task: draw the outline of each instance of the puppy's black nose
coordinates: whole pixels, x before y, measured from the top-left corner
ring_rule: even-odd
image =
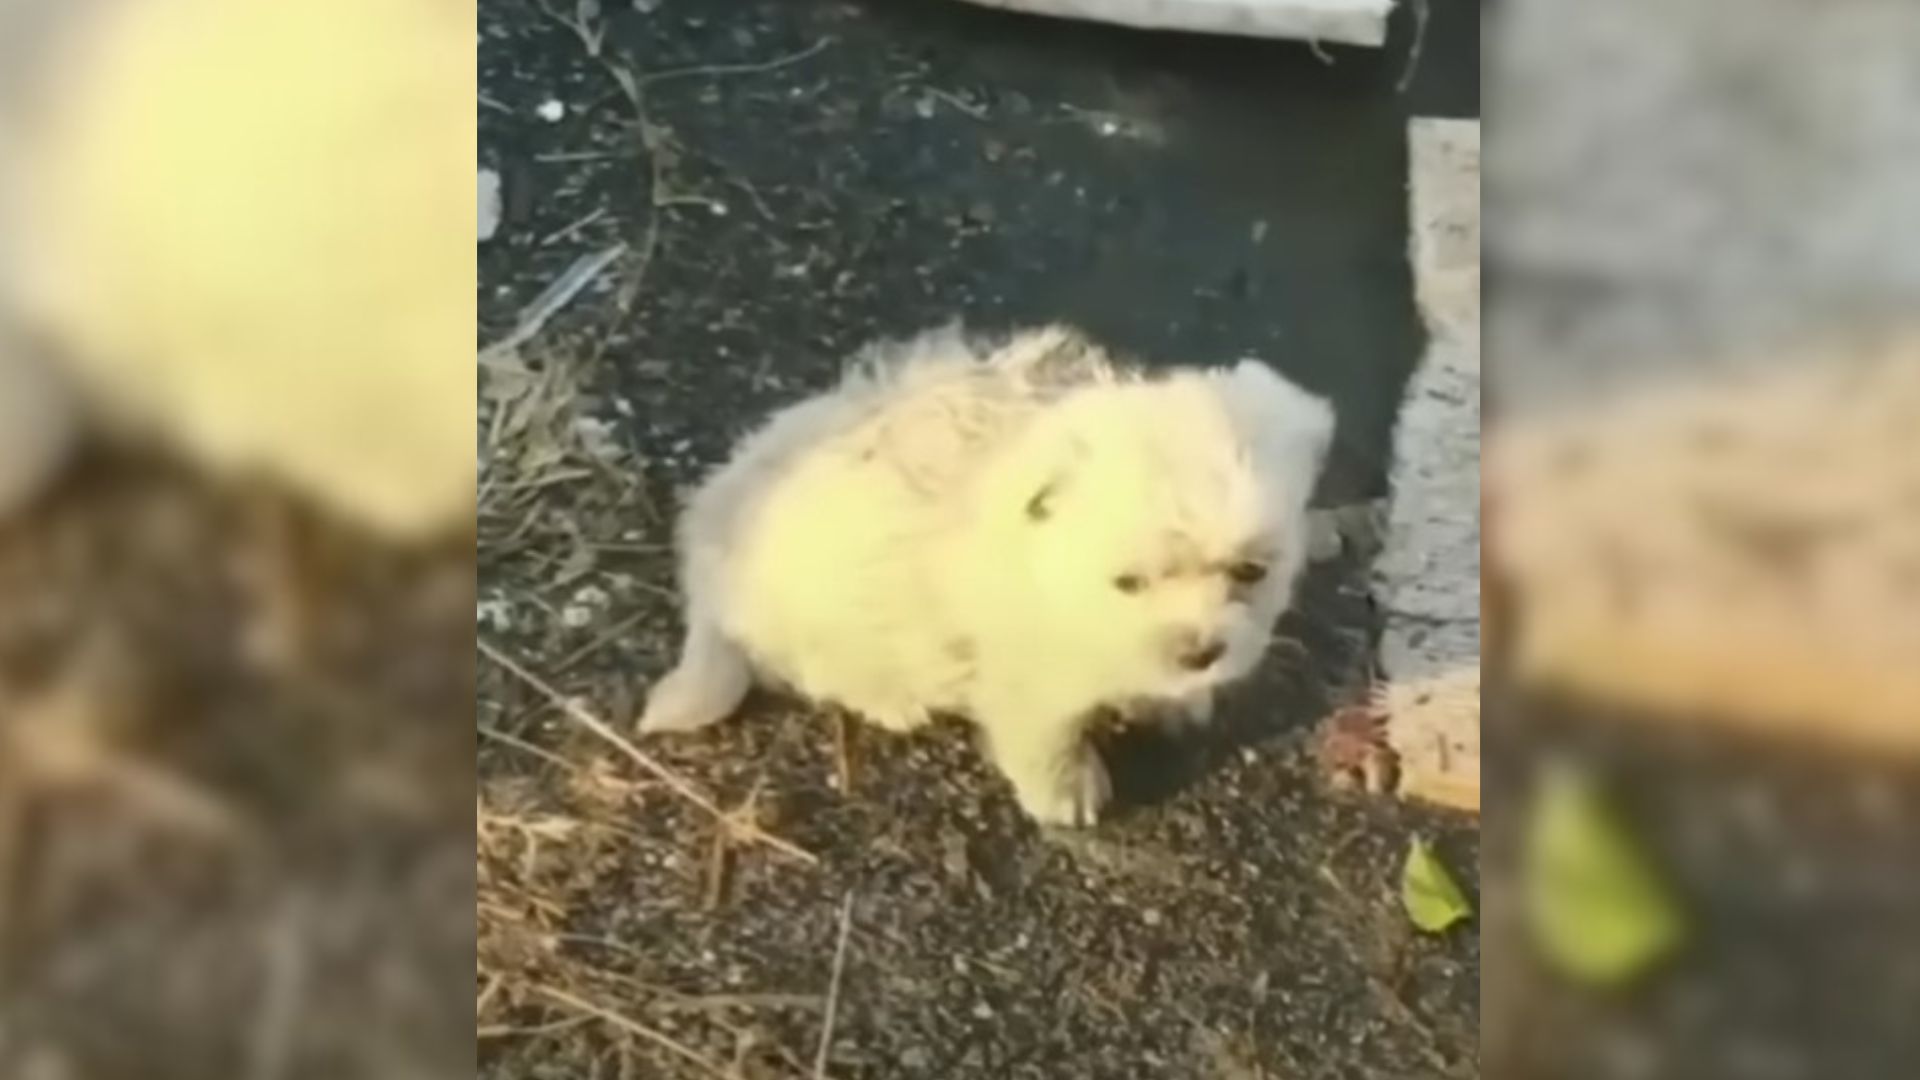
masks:
[[[1217,641],[1201,641],[1188,646],[1180,654],[1178,658],[1180,664],[1187,669],[1195,671],[1203,671],[1210,667],[1222,657],[1226,651],[1225,643]]]

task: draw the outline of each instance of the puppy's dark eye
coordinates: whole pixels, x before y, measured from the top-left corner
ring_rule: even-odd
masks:
[[[1267,574],[1267,567],[1262,563],[1250,561],[1243,561],[1233,564],[1228,570],[1228,574],[1233,581],[1242,585],[1252,585],[1261,582]]]
[[[1142,575],[1129,573],[1116,576],[1112,582],[1115,588],[1126,594],[1138,594],[1146,588],[1146,580]]]

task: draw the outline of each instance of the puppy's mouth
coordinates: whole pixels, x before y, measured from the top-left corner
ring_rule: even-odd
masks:
[[[1246,664],[1234,662],[1230,656],[1201,671],[1193,671],[1175,663],[1167,673],[1157,696],[1176,698],[1213,690],[1242,677],[1246,672]]]

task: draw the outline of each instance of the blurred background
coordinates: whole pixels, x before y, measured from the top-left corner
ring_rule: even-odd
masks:
[[[1770,0],[1501,0],[1487,19],[1485,255],[1489,284],[1485,461],[1488,774],[1482,1044],[1489,1075],[1508,1077],[1900,1077],[1920,1070],[1920,576],[1920,6],[1857,0],[1811,6]]]
[[[0,0],[0,1076],[24,1080],[471,1076],[473,589],[473,6],[453,0],[279,4],[231,0]]]

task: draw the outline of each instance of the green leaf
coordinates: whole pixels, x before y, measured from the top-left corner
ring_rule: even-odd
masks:
[[[1415,836],[1411,843],[1403,870],[1401,886],[1403,904],[1413,923],[1422,930],[1431,933],[1441,933],[1458,921],[1472,917],[1472,910],[1457,884],[1425,840]]]
[[[1663,884],[1589,776],[1564,764],[1545,773],[1527,825],[1523,887],[1531,934],[1542,957],[1563,975],[1588,985],[1618,986],[1642,974],[1682,944],[1682,917]]]

